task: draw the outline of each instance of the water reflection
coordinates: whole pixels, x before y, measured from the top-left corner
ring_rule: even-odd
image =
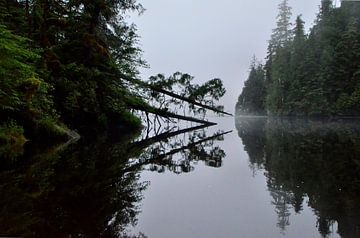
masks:
[[[81,141],[79,144],[60,149],[57,147],[39,151],[34,151],[30,148],[26,148],[24,156],[17,159],[13,166],[1,169],[0,180],[0,230],[2,236],[45,237],[65,237],[74,236],[97,237],[112,237],[122,232],[123,224],[136,222],[136,216],[139,211],[137,204],[141,199],[141,191],[146,188],[146,184],[138,182],[138,170],[127,173],[119,173],[125,166],[130,154],[125,153],[126,143],[129,139],[112,144],[104,138],[100,138],[92,142]]]
[[[232,131],[224,132],[220,130],[210,136],[207,135],[206,127],[200,126],[184,130],[180,130],[171,134],[171,144],[167,139],[159,141],[148,147],[145,152],[141,155],[136,163],[132,167],[142,166],[152,171],[156,171],[160,173],[167,171],[173,172],[178,174],[181,173],[187,173],[194,170],[193,164],[202,161],[205,165],[218,168],[222,166],[222,161],[226,154],[219,146],[215,145],[215,141],[222,141],[225,135]],[[155,137],[162,137],[161,135]],[[185,130],[188,133],[184,133]]]
[[[320,121],[288,120],[257,118],[239,118],[236,122],[236,127],[245,149],[249,156],[250,166],[255,172],[264,170],[267,180],[267,186],[270,193],[275,210],[278,216],[278,226],[285,234],[287,226],[291,225],[291,213],[302,213],[304,201],[308,201],[306,205],[312,208],[317,218],[317,227],[322,237],[327,237],[332,233],[331,228],[333,224],[337,223],[338,233],[342,238],[351,238],[360,237],[360,121]]]
[[[0,236],[43,237],[134,237],[126,234],[124,228],[136,223],[138,214],[141,210],[140,204],[143,190],[147,188],[148,184],[139,180],[139,174],[144,168],[160,172],[167,170],[178,173],[193,171],[192,163],[199,161],[204,161],[206,165],[217,167],[221,166],[225,154],[222,149],[214,145],[213,141],[222,139],[225,133],[220,131],[208,136],[203,125],[186,129],[166,132],[134,142],[135,135],[121,135],[117,134],[117,138],[106,136],[101,136],[90,141],[83,140],[69,145],[61,145],[45,148],[40,145],[27,144],[24,149],[14,153],[14,148],[0,148]],[[143,233],[135,237],[146,237]]]

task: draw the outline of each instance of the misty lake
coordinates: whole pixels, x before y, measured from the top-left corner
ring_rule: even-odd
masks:
[[[26,144],[24,149],[1,148],[0,185],[0,236],[43,237],[182,237],[262,237],[266,238],[289,237],[299,238],[308,237],[334,237],[351,238],[360,237],[360,125],[358,121],[345,120],[329,121],[290,119],[213,117],[209,119],[219,124],[208,128],[191,124],[186,127],[170,128],[152,135],[144,132],[140,135],[109,135],[86,141],[82,140],[73,143],[48,148],[38,145]]]

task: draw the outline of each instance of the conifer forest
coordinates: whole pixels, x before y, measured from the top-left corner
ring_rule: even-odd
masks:
[[[254,1],[238,0],[151,0],[0,0],[0,237],[47,238],[210,238],[360,238],[360,0],[258,0]]]
[[[238,100],[236,108],[240,114],[273,115],[280,116],[360,116],[359,92],[360,88],[360,4],[355,1],[344,1],[340,7],[333,7],[332,1],[322,1],[315,23],[308,33],[306,30],[301,15],[297,16],[295,23],[290,21],[292,14],[288,1],[282,1],[279,7],[279,13],[277,17],[277,25],[272,34],[268,43],[268,51],[264,63],[260,63],[257,59],[253,59],[250,68],[250,75]]]

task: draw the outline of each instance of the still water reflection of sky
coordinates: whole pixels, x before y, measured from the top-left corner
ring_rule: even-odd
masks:
[[[55,145],[48,148],[28,142],[22,150],[5,147],[0,147],[0,237],[127,237],[141,233],[150,238],[185,237],[238,237],[275,238],[282,237],[301,238],[306,237],[323,238],[360,238],[360,122],[347,120],[327,121],[294,119],[290,120],[270,118],[222,118],[210,117],[219,124],[212,127],[197,126],[195,131],[183,128],[196,125],[180,125],[169,132],[166,128],[156,136],[147,133],[139,137],[135,135],[123,135],[115,131],[111,135],[97,137],[92,140],[82,139],[74,143]],[[128,235],[122,231],[124,227],[128,229]],[[136,227],[129,226],[138,220]]]
[[[283,202],[281,189],[274,191],[269,191],[267,173],[263,168],[256,169],[250,162],[248,153],[244,150],[244,145],[235,127],[234,118],[218,118],[219,125],[209,129],[208,134],[219,129],[224,131],[233,130],[233,132],[225,136],[223,141],[215,142],[225,151],[226,156],[223,160],[222,167],[216,168],[205,166],[203,162],[195,163],[193,172],[177,174],[169,171],[162,173],[153,172],[144,170],[141,174],[141,181],[150,181],[150,185],[144,193],[144,198],[141,204],[141,212],[138,217],[138,223],[136,227],[130,229],[135,233],[142,232],[149,237],[245,237],[264,237],[268,238],[283,237],[301,238],[306,237],[322,237],[318,230],[318,220],[314,210],[307,205],[309,200],[306,196],[302,203],[302,210],[298,213],[294,212],[294,208]],[[337,223],[335,222],[329,226],[330,232],[327,237],[340,237],[337,233]],[[249,134],[254,137],[254,144],[258,139],[249,130]],[[287,211],[280,211],[282,206]]]

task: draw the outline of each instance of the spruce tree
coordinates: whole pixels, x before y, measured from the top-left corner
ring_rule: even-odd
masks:
[[[274,29],[269,42],[269,51],[273,52],[274,53],[280,48],[285,46],[292,38],[291,25],[292,25],[290,21],[292,15],[291,8],[288,4],[288,0],[284,0],[278,5],[279,13],[277,16],[277,19],[276,28]]]
[[[297,115],[302,109],[301,102],[304,96],[306,90],[305,85],[305,79],[304,75],[305,67],[304,61],[306,49],[305,48],[306,37],[304,27],[304,22],[301,18],[301,16],[297,16],[295,27],[293,31],[294,33],[294,39],[292,43],[291,51],[290,68],[291,73],[289,91],[289,96],[287,99],[287,106],[286,110],[288,111],[290,115]]]
[[[359,82],[360,68],[360,40],[360,17],[359,13],[360,7],[359,2],[343,2],[340,8],[335,8],[330,0],[322,0],[316,23],[306,36],[304,29],[304,23],[299,16],[296,20],[295,28],[290,33],[289,28],[290,7],[287,7],[287,1],[283,1],[279,6],[280,12],[277,19],[277,26],[274,30],[269,45],[267,59],[265,66],[266,102],[266,110],[269,114],[276,115],[320,116],[339,115],[353,116],[360,114],[360,86]]]
[[[265,115],[265,97],[266,93],[265,82],[265,73],[264,68],[261,64],[257,62],[255,58],[254,58],[251,64],[250,69],[250,73],[248,78],[245,82],[245,86],[241,94],[238,99],[236,107],[236,113],[244,115]]]

